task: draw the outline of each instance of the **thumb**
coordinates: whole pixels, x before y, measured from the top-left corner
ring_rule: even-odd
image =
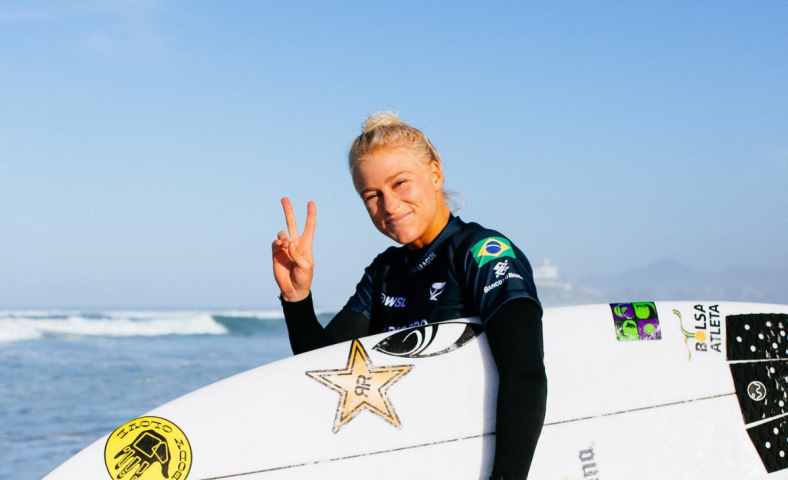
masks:
[[[303,269],[307,269],[310,267],[310,263],[307,259],[303,252],[299,250],[296,244],[290,243],[289,247],[288,252],[293,260],[297,265],[299,267]]]

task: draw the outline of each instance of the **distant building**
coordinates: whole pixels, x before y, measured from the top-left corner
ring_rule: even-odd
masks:
[[[570,284],[559,279],[557,267],[550,262],[549,259],[545,258],[542,264],[532,266],[533,268],[534,281],[538,287],[549,287],[569,291],[573,290],[573,286]]]
[[[532,265],[534,279],[540,300],[545,307],[550,307],[574,305],[595,303],[599,303],[601,298],[600,293],[586,288],[581,287],[577,288],[563,279],[559,276],[557,266],[551,263],[546,257],[542,264]]]
[[[545,258],[542,264],[533,266],[533,271],[534,279],[537,283],[544,282],[553,282],[558,280],[558,275],[556,266],[550,263],[549,259]]]

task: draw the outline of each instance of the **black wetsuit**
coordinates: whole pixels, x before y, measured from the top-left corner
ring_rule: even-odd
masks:
[[[528,260],[520,250],[499,233],[452,216],[441,234],[430,244],[419,250],[410,250],[405,247],[391,247],[381,254],[367,268],[352,297],[325,329],[317,322],[311,297],[299,302],[282,302],[292,348],[296,354],[340,342],[373,334],[464,317],[479,316],[486,330],[491,352],[498,368],[499,378],[496,429],[496,449],[492,475],[495,479],[521,480],[526,478],[543,424],[546,404],[547,384],[543,361],[541,309]]]

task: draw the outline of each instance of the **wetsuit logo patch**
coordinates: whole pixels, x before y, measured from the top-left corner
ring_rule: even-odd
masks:
[[[490,237],[477,243],[470,249],[474,259],[480,267],[497,258],[506,257],[516,258],[514,252],[509,241],[501,237]]]
[[[174,423],[162,418],[149,416],[135,419],[115,430],[109,437],[105,446],[105,464],[111,478],[118,480],[185,480],[189,473],[192,461],[192,454],[190,444],[184,433]]]
[[[337,433],[340,429],[364,410],[368,410],[396,427],[401,429],[401,423],[387,395],[387,390],[402,377],[412,369],[414,365],[404,365],[381,367],[374,366],[363,346],[358,340],[354,340],[351,346],[346,368],[306,372],[306,375],[340,394],[340,398],[332,432]]]
[[[499,262],[494,266],[495,274],[496,278],[500,277],[504,275],[505,275],[509,268],[508,261],[509,260],[504,260],[506,261]]]
[[[383,293],[381,295],[381,304],[386,307],[397,308],[404,308],[406,305],[406,297],[400,297],[388,296]]]
[[[437,301],[437,297],[442,294],[445,288],[446,282],[436,282],[431,285],[430,290],[430,301]]]

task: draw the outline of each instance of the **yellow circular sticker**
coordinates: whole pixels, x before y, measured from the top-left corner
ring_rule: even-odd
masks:
[[[192,459],[191,447],[185,434],[174,423],[162,418],[149,416],[135,419],[123,425],[111,434],[105,446],[105,463],[111,478],[118,480],[185,480],[190,470]]]

